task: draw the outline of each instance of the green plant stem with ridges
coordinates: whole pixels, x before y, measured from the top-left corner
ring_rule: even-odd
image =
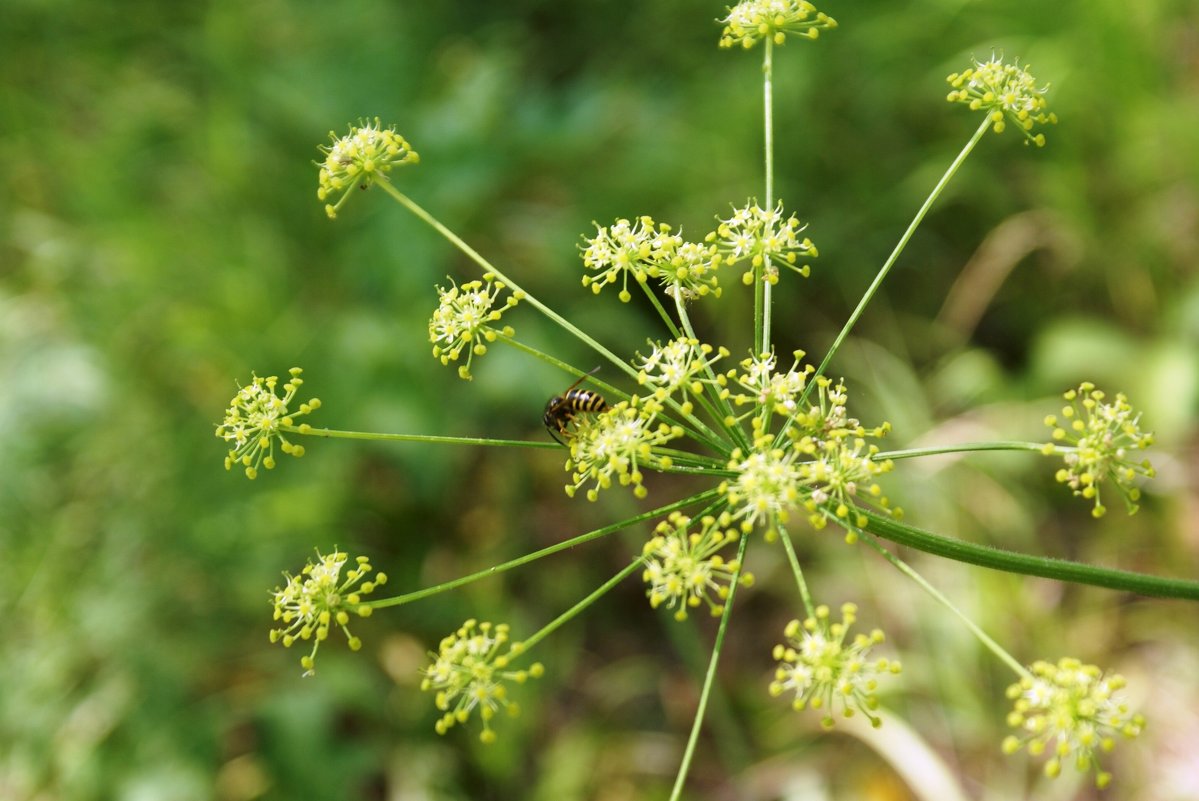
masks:
[[[805,580],[791,539],[785,527],[780,524],[776,524],[776,532],[783,544],[806,612],[806,616],[814,618],[816,608]]]
[[[815,373],[810,376],[808,384],[800,398],[801,403],[806,400],[818,377],[822,376],[839,348],[877,291],[882,282],[905,248],[908,242],[936,200],[967,157],[993,123],[988,115],[937,183],[920,208],[888,258],[879,271],[829,349]]]
[[[620,531],[635,525],[708,500],[721,494],[717,489],[711,489],[669,504],[589,532],[492,567],[431,587],[390,598],[368,601],[362,605],[377,609],[398,606],[457,588],[481,579],[501,573],[553,554]]]
[[[642,565],[644,557],[637,557],[632,563],[623,569],[579,602],[534,634],[520,642],[525,652],[558,628],[575,617]]]
[[[1028,555],[967,542],[931,533],[869,511],[863,511],[868,520],[865,530],[881,538],[938,556],[1002,571],[1121,590],[1148,596],[1194,600],[1199,600],[1199,581],[1167,578],[1046,557]]]
[[[864,541],[878,552],[894,566],[914,581],[926,592],[960,619],[982,644],[1016,672],[1018,676],[1031,678],[1029,671],[987,634],[943,594],[933,586],[910,566],[887,549],[872,535],[859,529],[853,529]]]
[[[725,602],[703,686],[698,703],[691,731],[669,801],[678,801],[693,757],[707,704],[711,693],[724,639],[728,626],[742,569],[749,535],[743,534],[740,539],[737,560],[738,565],[731,578],[728,597]]]
[[[464,241],[423,208],[399,190],[386,178],[379,176],[375,183],[416,216],[433,228],[485,271],[493,274],[502,281],[514,292],[523,294],[523,302],[527,302],[565,330],[592,348],[627,374],[636,380],[636,371],[628,364],[598,342],[531,295],[494,266]]]

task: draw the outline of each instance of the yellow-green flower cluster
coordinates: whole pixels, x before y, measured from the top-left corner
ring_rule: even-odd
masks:
[[[800,501],[800,469],[796,463],[798,452],[793,449],[772,447],[773,439],[770,435],[762,435],[756,440],[752,451],[745,453],[739,448],[732,452],[727,468],[736,473],[735,478],[722,482],[720,486],[730,508],[721,516],[724,522],[740,521],[741,530],[747,533],[760,524],[766,528],[767,537],[773,539],[777,524],[785,524],[789,518],[789,510]]]
[[[860,438],[849,440],[838,438],[825,441],[815,452],[812,459],[799,464],[800,479],[806,489],[805,507],[814,528],[823,528],[830,516],[840,522],[847,523],[847,539],[851,542],[856,541],[856,529],[866,527],[868,520],[857,504],[867,503],[889,513],[893,512],[876,479],[878,475],[888,472],[894,467],[890,459],[877,460],[878,447]]]
[[[358,651],[362,642],[347,627],[352,614],[367,618],[372,608],[362,604],[362,597],[386,582],[387,576],[377,572],[372,580],[366,581],[372,570],[368,557],[359,556],[343,578],[341,574],[348,561],[348,554],[338,551],[323,556],[318,550],[316,562],[309,560],[298,577],[285,573],[287,585],[273,592],[274,618],[281,626],[270,631],[270,640],[289,647],[299,641],[312,641],[311,651],[300,659],[306,676],[315,673],[315,658],[321,643],[327,639],[331,625],[336,624],[346,637],[351,650]]]
[[[674,511],[666,521],[659,523],[652,538],[644,545],[643,554],[645,568],[641,578],[650,585],[647,594],[653,609],[664,604],[669,609],[677,609],[674,616],[679,621],[686,619],[688,609],[707,604],[713,616],[719,616],[724,610],[723,602],[729,596],[729,587],[741,564],[735,559],[726,561],[718,552],[739,538],[739,533],[731,529],[723,529],[716,518],[709,516],[702,517],[697,531],[691,530],[693,519]],[[741,572],[738,582],[748,585],[753,581],[751,574]]]
[[[670,456],[654,451],[657,447],[683,435],[683,428],[655,421],[662,405],[651,398],[642,400],[635,397],[629,401],[622,401],[599,413],[582,418],[569,442],[570,456],[564,468],[572,473],[571,483],[564,488],[571,498],[582,485],[589,483],[593,485],[585,491],[589,501],[597,500],[599,490],[610,488],[614,480],[622,486],[633,486],[636,497],[645,497],[647,491],[643,485],[642,465],[661,471],[673,465]]]
[[[393,127],[384,129],[376,117],[374,122],[360,121],[359,126],[351,126],[348,135],[340,137],[330,131],[332,145],[320,147],[326,158],[320,163],[318,197],[323,202],[335,197],[337,201],[324,205],[329,218],[335,218],[338,211],[352,193],[355,185],[365,189],[375,180],[386,180],[386,174],[396,167],[419,163],[419,156]]]
[[[837,27],[836,21],[805,0],[748,0],[729,9],[728,17],[720,21],[725,24],[719,46],[727,48],[738,44],[748,49],[759,41],[767,39],[781,46],[789,34],[812,40],[818,38],[820,30]]]
[[[821,724],[829,729],[835,725],[834,713],[839,709],[844,717],[850,717],[860,710],[876,728],[882,721],[872,713],[878,706],[878,681],[880,677],[901,673],[901,662],[881,657],[871,658],[870,649],[886,639],[881,629],[875,629],[868,635],[859,633],[847,642],[849,629],[856,620],[856,605],[848,602],[841,607],[842,619],[840,623],[829,623],[829,607],[821,605],[805,621],[792,620],[784,630],[786,643],[774,646],[773,656],[779,663],[769,689],[772,696],[793,695],[792,707],[797,710],[808,708],[827,710]]]
[[[1057,472],[1055,479],[1068,485],[1075,495],[1094,501],[1092,513],[1097,519],[1107,512],[1101,500],[1100,485],[1110,479],[1122,496],[1130,514],[1137,512],[1140,490],[1134,485],[1140,476],[1153,477],[1154,471],[1148,459],[1135,461],[1132,452],[1149,447],[1153,442],[1153,434],[1139,430],[1140,414],[1135,411],[1122,393],[1116,395],[1113,401],[1107,403],[1105,393],[1089,382],[1084,382],[1078,388],[1067,391],[1063,397],[1070,403],[1062,408],[1061,419],[1054,415],[1046,416],[1045,423],[1053,429],[1053,441],[1043,448],[1046,455],[1061,454],[1066,466]]]
[[[216,427],[216,436],[233,444],[224,461],[226,470],[240,464],[249,480],[257,477],[259,468],[273,469],[276,465],[274,444],[277,440],[283,453],[298,457],[304,454],[303,446],[291,443],[284,435],[284,429],[294,426],[294,419],[318,409],[322,403],[315,397],[292,411],[290,406],[300,385],[302,369],[295,367],[290,370],[291,377],[283,386],[284,396],[275,395],[279,377],[272,376],[264,378],[254,375],[250,384],[240,388],[226,413],[223,423]],[[305,422],[297,430],[301,433],[310,427]]]
[[[713,347],[692,338],[680,337],[663,344],[651,342],[652,349],[649,355],[643,357],[638,354],[638,384],[653,387],[653,398],[662,402],[681,389],[683,396],[681,407],[684,414],[691,414],[693,407],[689,395],[700,395],[703,391],[703,381],[696,377],[718,359],[728,355],[728,351],[722,346],[713,357]]]
[[[502,306],[496,307],[496,302],[505,285],[489,272],[482,281],[471,281],[459,287],[454,283],[449,290],[438,287],[439,303],[429,322],[429,338],[433,345],[432,353],[444,364],[457,360],[463,350],[467,351],[467,362],[458,368],[459,377],[471,380],[470,368],[474,357],[483,355],[487,350],[487,343],[494,342],[499,334],[511,337],[515,333],[511,326],[496,328],[493,324],[499,321],[503,312],[516,305],[523,296],[521,292],[510,294]]]
[[[468,619],[453,633],[442,640],[437,653],[430,653],[433,662],[424,670],[421,690],[435,692],[435,706],[444,713],[435,725],[436,732],[443,735],[455,725],[466,723],[477,709],[484,728],[479,738],[486,744],[497,739],[491,723],[498,711],[503,710],[511,716],[519,715],[519,707],[507,697],[506,682],[525,683],[529,677],[539,678],[545,670],[539,662],[522,671],[509,669],[510,661],[523,652],[522,644],[510,642],[509,626]]]
[[[1045,143],[1044,133],[1032,134],[1033,125],[1057,124],[1057,117],[1053,112],[1046,112],[1045,88],[1038,88],[1028,69],[1017,64],[1005,64],[997,54],[988,61],[984,62],[975,61],[974,67],[947,76],[947,80],[953,88],[947,96],[948,101],[965,103],[973,110],[985,110],[993,123],[993,130],[998,133],[1005,129],[1006,121],[1010,121],[1025,135],[1025,144],[1031,142],[1042,147]]]
[[[748,453],[736,448],[726,467],[737,475],[720,486],[730,506],[724,515],[747,531],[760,524],[765,526],[767,538],[772,538],[777,524],[788,523],[789,508],[802,503],[814,527],[823,528],[830,519],[843,523],[849,542],[856,539],[855,529],[868,523],[859,506],[864,504],[896,516],[900,510],[891,508],[875,478],[893,468],[891,461],[875,459],[879,449],[865,438],[884,436],[890,428],[887,423],[869,430],[846,412],[847,392],[844,384],[820,375],[812,388],[806,385],[814,367],[800,364],[804,353],[796,350],[792,366],[785,372],[778,371],[774,353],[744,359],[739,368],[717,376],[718,398],[751,409],[739,417],[731,416],[725,421],[731,425],[753,415],[754,444]],[[804,407],[799,403],[803,393],[815,388],[815,398]],[[776,415],[784,422],[774,431]]]
[[[1084,664],[1074,658],[1061,658],[1057,664],[1039,661],[1030,666],[1031,674],[1008,688],[1007,696],[1014,701],[1014,709],[1008,716],[1009,725],[1021,729],[1021,736],[1011,735],[1004,740],[1003,751],[1010,755],[1025,747],[1035,757],[1047,752],[1050,756],[1044,768],[1047,777],[1059,776],[1063,764],[1072,762],[1079,772],[1095,769],[1097,786],[1103,788],[1111,782],[1111,774],[1100,767],[1099,755],[1113,750],[1118,735],[1130,739],[1139,736],[1145,724],[1144,716],[1132,712],[1127,703],[1117,696],[1126,683],[1120,674],[1104,674],[1097,666]]]
[[[778,281],[778,264],[786,266],[805,277],[810,274],[810,265],[796,265],[798,257],[813,258],[818,256],[817,248],[810,238],[796,236],[806,228],[793,214],[785,219],[781,200],[773,210],[762,209],[756,202],[739,209],[728,219],[720,219],[717,229],[706,237],[705,241],[714,243],[725,264],[734,265],[746,260],[751,267],[742,276],[743,284],[753,284],[755,268],[763,267],[762,280],[775,285]]]
[[[656,223],[650,216],[640,216],[634,222],[621,218],[609,227],[597,227],[597,236],[585,239],[582,255],[585,268],[595,272],[583,276],[582,283],[598,294],[607,284],[621,283],[620,299],[626,303],[632,298],[627,286],[629,274],[640,284],[652,277],[660,279],[667,293],[679,300],[688,300],[710,294],[719,296],[720,290],[715,272],[719,262],[714,248],[708,245],[688,242],[664,223]]]
[[[761,421],[755,420],[755,428],[768,426],[772,414],[794,415],[798,407],[797,400],[805,388],[808,376],[816,369],[810,365],[800,365],[805,352],[795,351],[793,365],[785,372],[778,372],[776,355],[772,352],[742,360],[739,370],[731,370],[717,378],[717,383],[723,388],[721,395],[730,399],[738,406],[752,405],[751,409],[745,414],[729,422],[735,422],[756,414]],[[729,386],[730,382],[739,386],[746,391],[734,393]]]

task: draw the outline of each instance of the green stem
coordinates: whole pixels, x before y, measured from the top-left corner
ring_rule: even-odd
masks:
[[[715,372],[709,362],[705,361],[704,369],[717,404],[723,414],[723,418],[713,410],[709,408],[709,412],[720,427],[727,432],[742,449],[749,451],[749,440],[742,427],[735,423],[731,425],[726,424],[725,419],[734,418],[733,410],[727,399],[721,396]],[[676,297],[675,302],[677,311],[684,331],[691,340],[699,342],[687,312],[685,304],[680,298]],[[703,404],[708,408],[706,397]]]
[[[623,569],[586,597],[531,636],[520,642],[525,652],[529,650],[540,641],[564,624],[575,617],[611,589],[641,566],[644,557],[637,557],[632,563]]]
[[[644,292],[654,306],[673,338],[677,339],[680,335],[679,329],[672,320],[656,295],[646,282],[639,282]]]
[[[815,617],[815,605],[805,580],[789,534],[781,524],[776,524],[776,531],[783,543],[805,610],[806,616]]]
[[[932,554],[993,569],[1127,591],[1147,596],[1199,600],[1199,581],[1167,578],[1046,557],[1028,555],[967,542],[934,534],[866,510],[868,524],[863,528],[876,536]]]
[[[737,559],[738,565],[731,578],[728,595],[725,604],[698,704],[693,724],[671,795],[669,801],[678,801],[694,754],[708,701],[711,694],[717,667],[735,598],[736,591],[744,563],[744,557],[749,536],[742,534],[740,541]]]
[[[1028,670],[977,625],[943,594],[933,586],[909,565],[879,543],[873,535],[854,528],[864,541],[878,552],[899,570],[914,581],[931,596],[958,617],[983,645],[1017,673],[1020,677],[1030,677]]]
[[[765,174],[765,203],[764,208],[768,211],[773,208],[773,188],[774,176],[773,153],[773,115],[772,68],[773,42],[768,38],[764,44],[763,77],[764,168]],[[770,344],[771,310],[771,285],[765,278],[770,267],[769,258],[763,258],[763,262],[754,269],[755,297],[755,356],[769,352]]]
[[[935,201],[953,176],[981,138],[992,125],[992,121],[987,117],[982,123],[937,183],[909,225],[907,229],[882,267],[843,327],[815,373],[809,377],[808,384],[799,401],[805,400],[818,377],[822,376],[837,351],[877,291],[882,282]]]
[[[280,425],[279,430],[284,432],[307,436],[362,440],[416,442],[481,446],[502,446],[536,448],[560,448],[558,444],[551,442],[460,437],[346,431],[320,428]]]
[[[955,445],[908,449],[884,452],[879,452],[872,457],[875,461],[888,459],[893,460],[950,454],[954,454],[987,451],[1034,451],[1043,454],[1044,443],[1016,441],[995,441],[993,442],[963,443]]]
[[[529,563],[541,558],[614,533],[634,525],[707,500],[720,494],[716,488],[706,491],[592,531],[489,568],[431,587],[390,598],[368,601],[364,605],[377,609],[398,606],[432,596]]]
[[[467,256],[487,272],[492,273],[505,283],[512,291],[522,293],[524,301],[535,307],[550,319],[610,361],[624,372],[635,379],[637,374],[633,368],[598,342],[535,298],[488,261],[459,237],[423,208],[397,189],[391,182],[380,176],[375,185],[379,186],[402,205],[433,228]]]

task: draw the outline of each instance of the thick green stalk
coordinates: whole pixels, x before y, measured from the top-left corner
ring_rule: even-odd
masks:
[[[697,707],[693,725],[669,801],[678,801],[693,757],[707,704],[710,697],[722,647],[733,607],[736,591],[744,563],[744,557],[749,535],[741,535],[737,559],[738,566],[731,579],[728,596],[725,602],[712,653]]]
[[[434,586],[395,597],[370,601],[363,605],[375,608],[383,608],[397,606],[432,596],[529,563],[539,559],[622,530],[631,526],[707,500],[720,494],[716,488],[706,491],[558,543],[498,565]]]
[[[877,291],[882,282],[935,201],[969,154],[993,123],[987,116],[982,123],[937,183],[909,225],[907,229],[880,270],[841,330],[814,374],[809,377],[808,384],[801,398],[801,402],[807,398],[818,377],[824,375],[826,369],[837,351]]]
[[[1199,600],[1199,581],[1167,578],[1046,557],[1028,555],[967,542],[934,534],[867,511],[868,524],[863,528],[879,537],[939,556],[1003,571],[1109,588],[1150,596],[1194,600]]]

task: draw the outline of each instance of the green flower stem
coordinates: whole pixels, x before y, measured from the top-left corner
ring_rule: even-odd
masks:
[[[932,554],[993,569],[1127,591],[1147,596],[1199,600],[1199,581],[1167,578],[1046,557],[1028,555],[967,542],[934,534],[865,510],[869,522],[865,529],[876,536]]]
[[[712,489],[589,532],[492,567],[431,587],[394,597],[369,601],[362,604],[376,609],[398,606],[426,598],[529,563],[550,555],[617,532],[634,525],[705,501],[720,494],[718,489]]]
[[[764,43],[763,75],[764,141],[765,200],[764,208],[768,210],[773,209],[773,189],[774,175],[773,152],[773,114],[772,69],[773,42],[768,36]],[[771,286],[764,278],[770,266],[769,259],[764,257],[763,262],[754,269],[755,295],[755,356],[767,353],[770,348],[771,306]]]
[[[521,641],[521,645],[524,651],[529,650],[539,642],[558,628],[575,617],[641,566],[645,557],[639,556],[631,563],[586,597],[531,636]]]
[[[873,457],[874,460],[893,460],[950,454],[955,454],[986,451],[1034,451],[1038,453],[1043,453],[1044,443],[1016,441],[996,441],[992,442],[964,443],[955,445],[908,449],[876,453]],[[1055,449],[1065,451],[1067,448],[1058,448],[1055,444]]]
[[[822,376],[837,351],[877,291],[882,282],[935,201],[969,154],[994,122],[987,115],[977,130],[948,168],[926,199],[901,238],[841,330],[814,374],[809,377],[807,386],[800,399],[801,403],[806,400],[818,377]]]
[[[853,528],[865,542],[877,551],[893,565],[914,581],[931,596],[958,617],[983,645],[1017,673],[1021,677],[1032,677],[1027,669],[988,635],[942,593],[933,586],[910,566],[886,548],[872,535],[854,527]],[[833,522],[838,522],[834,515],[828,515]]]
[[[677,463],[691,466],[708,468],[704,472],[711,475],[722,477],[729,475],[737,475],[732,471],[727,470],[727,460],[662,446],[652,448],[655,454],[668,456]]]
[[[729,594],[725,602],[703,686],[697,707],[691,731],[669,801],[678,801],[692,760],[709,698],[711,694],[724,638],[727,630],[744,561],[744,557],[749,535],[741,535],[737,558],[738,566],[732,575],[729,587]]]
[[[481,446],[499,446],[537,448],[561,448],[557,443],[536,441],[423,435],[364,432],[360,432],[296,426],[281,426],[278,430],[298,435],[333,438],[380,441],[422,442],[427,443]]]
[[[676,339],[680,337],[679,330],[649,285],[647,281],[639,281],[640,286],[648,298],[659,314],[670,333],[672,337]]]
[[[781,524],[776,524],[776,531],[784,546],[807,616],[814,617],[816,608],[805,580],[792,542],[788,532]]]
[[[375,183],[416,216],[428,224],[487,272],[492,273],[505,283],[513,292],[523,293],[523,300],[536,308],[550,319],[603,356],[627,374],[636,380],[637,374],[633,368],[598,342],[531,295],[494,266],[464,241],[423,208],[397,189],[389,180],[380,175]]]
[[[727,398],[721,397],[718,387],[716,375],[710,363],[705,363],[705,372],[712,388],[716,401],[719,405],[722,413],[718,413],[708,407],[707,399],[704,397],[704,405],[717,423],[732,437],[733,441],[745,451],[751,450],[749,440],[742,427],[735,423],[730,426],[725,423],[725,419],[736,417]],[[685,332],[690,339],[699,341],[695,333],[684,302],[676,296],[675,301],[676,309]]]
[[[500,332],[496,331],[496,340],[504,343],[518,350],[566,372],[577,378],[588,377],[588,381],[608,395],[618,397],[627,401],[630,397],[627,393],[595,376],[538,349],[521,342]]]

